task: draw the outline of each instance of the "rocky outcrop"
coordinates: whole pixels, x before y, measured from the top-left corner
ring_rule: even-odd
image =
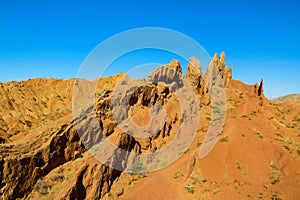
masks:
[[[216,71],[220,74],[222,84],[229,87],[232,77],[232,65],[227,69],[224,52],[218,57],[217,53],[212,59],[207,71],[203,73],[200,61],[192,57],[187,67],[186,75],[182,78],[182,68],[177,60],[158,68],[150,74],[148,80],[141,82],[125,77],[118,85],[113,78],[105,78],[101,79],[93,99],[93,105],[85,105],[84,97],[80,105],[86,106],[75,117],[71,115],[72,83],[79,87],[81,82],[87,82],[92,85],[89,81],[61,80],[32,80],[28,82],[0,84],[0,100],[1,104],[0,127],[0,199],[7,199],[28,198],[39,199],[42,194],[44,198],[69,199],[99,199],[103,197],[121,174],[121,172],[108,166],[117,165],[121,170],[128,169],[129,152],[140,154],[153,152],[167,145],[175,136],[186,113],[182,112],[184,105],[180,104],[174,92],[179,91],[185,82],[188,82],[202,105],[210,105],[210,89],[215,77],[206,75]],[[99,162],[96,156],[102,152],[97,150],[104,139],[108,139],[117,148],[112,151],[105,164]],[[252,87],[252,94],[263,97],[264,85],[263,79],[261,84]],[[144,112],[152,117],[159,116],[159,122],[155,121],[146,123]],[[146,129],[139,131],[127,125],[134,125],[144,122]],[[52,188],[59,187],[59,193],[55,193],[54,188],[50,196],[46,190]],[[149,136],[145,138],[135,135],[135,132]],[[85,86],[79,90],[79,96],[85,92]],[[198,107],[197,101],[193,101],[192,108]],[[162,118],[161,110],[165,110],[166,118]],[[23,100],[14,100],[18,96],[23,96]],[[117,80],[127,75],[120,74]],[[45,183],[50,178],[49,186]],[[108,88],[101,87],[108,84]],[[122,127],[122,123],[128,126]],[[91,99],[90,95],[86,99]]]
[[[172,60],[170,64],[167,64],[159,67],[151,73],[148,77],[148,81],[152,83],[157,84],[168,85],[173,91],[182,86],[182,69],[178,60]]]
[[[179,61],[177,60],[172,60],[170,63],[165,65],[165,66],[170,68],[173,69],[173,70],[178,72],[181,77],[182,73],[182,68]]]
[[[49,132],[45,130],[44,134],[37,136],[30,141],[24,141],[24,143],[13,145],[0,146],[1,155],[0,160],[2,161],[1,166],[2,170],[1,179],[0,177],[1,182],[0,193],[3,199],[14,199],[23,197],[30,192],[38,179],[47,174],[52,170],[66,162],[76,159],[85,151],[76,132],[72,126],[73,125],[61,125],[55,132]],[[48,133],[53,134],[51,138]]]
[[[179,121],[174,111],[161,127],[149,126],[157,132],[150,139],[136,139],[132,136],[119,130],[112,111],[112,90],[105,89],[100,91],[97,97],[96,106],[88,106],[79,114],[73,120],[71,115],[64,117],[33,130],[30,136],[25,137],[16,144],[12,144],[3,140],[0,142],[7,142],[0,145],[0,198],[5,199],[11,199],[24,198],[29,195],[36,195],[37,199],[40,192],[47,196],[47,189],[42,191],[34,190],[36,183],[44,183],[43,178],[56,169],[78,159],[85,159],[86,152],[103,140],[104,136],[109,138],[118,148],[126,150],[126,152],[132,152],[153,151],[167,143],[166,142],[173,134],[172,130]],[[113,169],[93,159],[81,166],[75,166],[79,168],[67,185],[64,185],[57,199],[96,199],[102,197],[109,189],[121,172]],[[128,119],[131,111],[133,115],[138,113],[130,110],[145,108],[150,108],[154,105],[173,107],[167,104],[169,98],[174,98],[168,86],[164,86],[155,84],[148,84],[133,89],[133,93],[128,93],[120,97],[120,102],[128,101],[129,109],[123,117]],[[163,69],[159,68],[153,76],[156,81],[164,81],[170,85],[175,81],[181,81],[181,76],[182,70],[178,61],[174,61]],[[120,164],[120,169],[125,169],[128,155],[114,150],[108,161],[107,165]],[[6,127],[4,120],[0,120],[2,127]],[[92,121],[93,116],[97,116],[97,120]]]
[[[191,86],[196,92],[198,95],[198,100],[200,101],[200,105],[202,103],[206,105],[210,103],[210,96],[207,83],[206,82],[205,77],[204,79],[205,74],[202,73],[202,66],[200,62],[197,58],[193,57],[191,57],[189,62],[188,65],[185,77],[184,76],[185,79]]]
[[[90,157],[78,166],[73,178],[59,194],[56,198],[60,200],[75,199],[88,199],[92,200],[95,199],[99,199],[105,195],[109,190],[115,180],[120,176],[122,172],[114,169],[100,162],[94,157]],[[121,148],[128,149],[130,152],[136,144],[132,137],[124,133],[116,137],[118,141],[113,141]],[[111,158],[112,162],[121,162],[120,158],[117,153]]]
[[[255,96],[262,97],[260,98],[264,97],[264,81],[263,78],[259,84],[257,83],[252,86],[252,95]]]
[[[218,57],[218,54],[214,54],[214,57],[213,55],[212,60],[209,66],[208,65],[208,70],[214,66],[212,65],[216,65],[217,68],[222,80],[223,80],[224,87],[227,87],[232,79],[232,67],[231,63],[230,66],[229,70],[228,67],[226,65],[225,52],[222,52],[220,55],[220,57]]]
[[[201,87],[202,71],[202,66],[200,62],[197,58],[193,57],[191,57],[187,67],[185,78],[191,85],[194,89],[197,89]]]
[[[258,93],[258,96],[262,96],[264,93],[264,81],[262,78],[260,85],[259,85],[257,93]]]
[[[225,88],[229,86],[232,79],[232,66],[231,64],[229,70],[226,65],[225,54],[226,53],[222,52],[219,59],[217,53],[213,56],[209,66],[208,66],[207,70],[204,75],[202,71],[202,66],[200,62],[200,61],[193,57],[191,58],[186,71],[185,80],[187,80],[199,96],[199,100],[201,104],[209,105],[211,101],[210,98],[211,93],[212,85],[215,81],[220,80],[222,84],[221,83],[221,87]]]
[[[48,78],[43,79],[32,79],[27,81],[2,83],[0,86],[0,114],[1,112],[0,121],[0,137],[4,139],[7,142],[12,142],[15,135],[19,134],[20,132],[27,133],[32,129],[34,129],[39,126],[55,119],[63,117],[71,113],[71,94],[74,84],[74,80],[60,80]]]

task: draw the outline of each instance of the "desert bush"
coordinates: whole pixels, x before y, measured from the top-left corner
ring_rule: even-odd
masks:
[[[296,118],[292,121],[299,122],[300,122],[300,118]]]
[[[227,136],[222,138],[221,137],[220,142],[228,142],[229,141],[229,137]]]
[[[194,186],[190,185],[188,185],[184,188],[186,188],[187,192],[193,194],[194,192]]]
[[[264,137],[265,136],[261,133],[258,133],[259,138],[263,139]]]
[[[271,166],[271,181],[272,179],[271,184],[274,185],[275,185],[279,183],[282,176],[282,174],[280,168],[272,162],[270,166]]]
[[[179,177],[183,177],[184,175],[180,172],[176,172],[173,177],[174,179],[178,179]]]
[[[41,195],[47,195],[48,193],[48,191],[51,187],[51,185],[47,182],[45,180],[41,179],[42,180],[38,180],[34,187],[34,190],[40,194]]]
[[[286,146],[283,146],[286,150],[291,151],[291,148],[289,146],[285,145]]]
[[[242,167],[240,163],[238,162],[236,162],[237,168],[240,170],[242,170]]]
[[[273,193],[271,199],[274,200],[282,200],[282,197],[281,199],[276,191],[274,194]]]

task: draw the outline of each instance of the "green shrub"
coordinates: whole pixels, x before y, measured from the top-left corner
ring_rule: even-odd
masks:
[[[242,167],[240,163],[238,162],[236,162],[237,168],[240,170],[242,170]]]
[[[261,133],[258,133],[259,138],[263,139],[264,137],[265,136]]]
[[[184,188],[186,188],[187,192],[193,194],[194,192],[194,186],[190,185],[188,185]]]
[[[282,200],[282,198],[280,198],[277,192],[276,192],[272,195],[271,200]]]
[[[271,177],[271,181],[272,179],[271,184],[274,185],[275,185],[279,183],[282,176],[282,175],[281,171],[279,167],[273,163],[271,163],[271,173],[272,171]]]
[[[221,137],[220,142],[228,142],[229,141],[229,137],[227,136],[222,138]]]
[[[184,175],[180,172],[176,172],[173,177],[174,179],[178,179],[178,178],[183,176]]]

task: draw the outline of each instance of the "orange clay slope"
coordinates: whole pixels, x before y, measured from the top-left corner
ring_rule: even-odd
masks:
[[[147,177],[137,181],[125,191],[124,195],[119,199],[139,199],[144,200],[149,199],[272,199],[299,199],[300,193],[300,103],[292,102],[277,105],[270,102],[262,93],[259,97],[257,93],[258,84],[250,86],[238,81],[232,80],[226,90],[227,98],[227,108],[226,119],[224,129],[219,141],[213,150],[204,159],[199,159],[198,155],[207,129],[208,121],[200,127],[193,144],[186,154],[170,166],[164,169],[148,174]],[[209,118],[210,114],[207,107],[201,110],[202,122]],[[113,187],[110,194],[114,194],[114,190],[119,191],[118,180]],[[121,176],[119,182],[123,181]]]
[[[73,119],[72,108],[73,88],[78,80],[35,79],[24,82],[0,83],[0,199],[143,199],[171,199],[300,199],[300,104],[292,101],[276,104],[268,100],[263,93],[263,82],[250,86],[232,79],[232,67],[228,68],[225,64],[225,54],[215,55],[210,65],[215,65],[219,71],[226,89],[226,115],[224,127],[216,145],[206,157],[199,159],[199,152],[211,121],[212,106],[208,87],[204,82],[202,72],[196,71],[202,67],[197,59],[191,58],[186,75],[182,75],[181,67],[178,61],[173,61],[167,65],[167,70],[156,69],[153,73],[153,77],[171,77],[174,70],[191,84],[199,101],[200,113],[200,124],[192,145],[180,158],[170,165],[160,170],[148,173],[130,173],[114,170],[95,159],[82,143],[82,139],[78,134],[73,122],[78,121],[86,131],[86,138],[92,143],[97,143],[99,135],[89,136],[94,130],[89,118],[93,113],[90,109],[78,118]],[[128,113],[138,125],[143,126],[149,124],[150,119],[148,115],[150,107],[155,104],[164,106],[168,115],[164,128],[150,140],[130,136],[118,128],[110,109],[112,94],[115,84],[126,74],[119,75],[97,79],[97,89],[95,93],[95,112],[105,136],[117,146],[132,152],[144,153],[154,151],[172,141],[178,128],[180,112],[177,98],[167,87],[151,84],[140,87],[130,98],[132,102]],[[112,157],[112,161],[118,161],[120,155],[116,154]],[[85,88],[79,88],[79,92],[84,92]],[[173,83],[170,87],[175,87]]]

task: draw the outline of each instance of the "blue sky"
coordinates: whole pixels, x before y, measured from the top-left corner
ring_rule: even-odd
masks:
[[[265,90],[267,97],[274,97],[292,93],[300,93],[299,77],[300,73],[300,4],[296,1],[205,1],[160,1],[156,0],[148,1],[43,1],[13,1],[0,1],[0,82],[6,82],[12,80],[23,80],[36,77],[53,77],[66,79],[76,76],[81,64],[91,50],[104,40],[113,35],[126,30],[141,27],[162,27],[172,29],[183,33],[193,38],[205,48],[210,55],[226,51],[227,62],[233,64],[234,72],[233,77],[249,84],[259,82],[261,78],[265,78],[266,86]],[[164,62],[168,57],[154,59],[153,62]]]

